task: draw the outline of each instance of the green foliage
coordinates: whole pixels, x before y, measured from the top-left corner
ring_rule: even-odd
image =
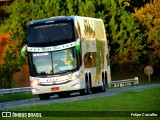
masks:
[[[112,64],[117,64],[120,68],[124,69],[129,69],[131,64],[138,64],[139,62],[139,57],[144,46],[144,45],[140,44],[142,43],[143,36],[140,31],[138,24],[135,22],[134,17],[130,13],[125,10],[125,6],[122,5],[121,2],[115,2],[118,0],[112,0],[110,8],[110,13],[112,17],[110,18],[109,25],[107,28],[109,36],[108,34],[109,42],[111,49],[111,60]]]
[[[79,0],[78,5],[78,15],[83,16],[94,17],[95,15],[95,10],[94,1],[92,0],[88,0],[82,1],[84,0]]]
[[[0,88],[4,87],[3,86],[2,83],[4,75],[3,74],[3,65],[0,65],[0,77],[1,75],[0,80]]]
[[[120,4],[124,5],[125,7],[126,5],[125,10],[131,12],[132,13],[136,10],[134,9],[138,9],[142,7],[147,3],[151,1],[149,0],[137,0],[139,1],[135,0],[118,0]]]
[[[140,24],[141,28],[144,32],[146,36],[144,40],[143,41],[144,44],[146,44],[146,46],[144,50],[145,52],[143,53],[144,59],[145,60],[147,64],[153,65],[157,67],[158,64],[160,68],[159,62],[160,60],[160,53],[159,55],[160,47],[160,11],[160,0],[152,0],[150,3],[146,4],[143,8],[136,10],[134,15],[137,20]]]
[[[19,93],[5,94],[2,96],[0,96],[0,103],[3,102],[15,101],[19,100],[23,100],[37,97],[38,96],[33,96],[31,92],[21,92]]]
[[[12,50],[11,52],[9,48],[8,48],[4,57],[4,63],[5,64],[1,65],[0,70],[0,74],[2,75],[1,77],[1,81],[0,79],[1,83],[1,87],[9,88],[13,87],[12,80],[13,82],[13,74],[18,71],[20,71],[21,62],[20,61],[16,56],[16,49],[12,49]]]

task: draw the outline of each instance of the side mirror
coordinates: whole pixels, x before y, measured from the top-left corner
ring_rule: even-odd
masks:
[[[76,53],[79,54],[80,54],[80,45],[76,45]]]
[[[79,37],[76,41],[76,54],[80,54],[80,39]]]
[[[27,48],[27,45],[24,45],[21,51],[21,57],[23,62],[25,62],[25,52]]]

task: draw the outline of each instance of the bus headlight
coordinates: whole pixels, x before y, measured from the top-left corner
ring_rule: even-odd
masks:
[[[34,86],[35,86],[39,83],[37,81],[33,81],[32,84]]]

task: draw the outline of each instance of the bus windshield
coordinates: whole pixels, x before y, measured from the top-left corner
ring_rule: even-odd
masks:
[[[67,49],[58,51],[51,52],[37,53],[30,53],[30,57],[29,57],[31,62],[30,67],[31,71],[31,75],[35,76],[42,75],[52,75],[67,72],[76,69],[77,67],[76,53],[75,48],[71,48]]]
[[[30,25],[28,28],[28,42],[32,44],[33,43],[41,43],[54,42],[67,40],[69,42],[73,40],[74,38],[73,30],[73,26],[71,22],[64,22],[62,23],[54,23],[38,25]]]

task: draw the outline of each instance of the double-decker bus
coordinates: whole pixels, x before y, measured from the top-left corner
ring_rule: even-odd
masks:
[[[22,50],[22,56],[24,56],[25,49],[27,49],[29,66],[30,74],[30,81],[33,95],[38,93],[40,100],[49,99],[51,95],[56,94],[61,97],[69,96],[72,91],[78,91],[82,94],[88,94],[92,92],[102,91],[106,91],[107,84],[111,81],[110,68],[109,56],[106,35],[103,21],[100,19],[87,17],[75,16],[64,16],[66,17],[58,16],[60,17],[55,17],[38,20],[32,21],[28,24],[27,35],[28,41],[26,46]]]

